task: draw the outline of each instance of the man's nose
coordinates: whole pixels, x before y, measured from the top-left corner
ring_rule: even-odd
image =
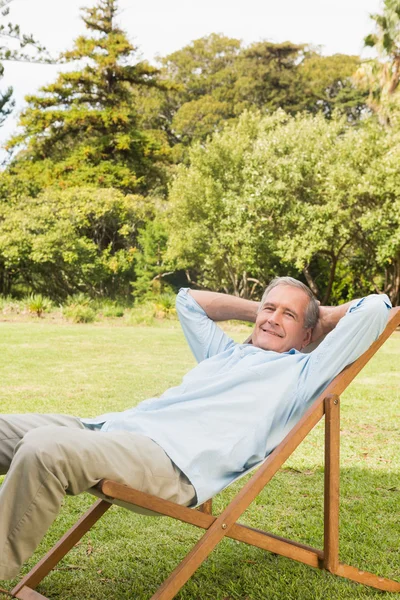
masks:
[[[277,325],[279,325],[281,320],[281,316],[278,310],[274,310],[276,311],[271,312],[268,317],[268,322]]]

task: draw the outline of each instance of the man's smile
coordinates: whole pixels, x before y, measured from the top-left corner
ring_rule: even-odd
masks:
[[[283,338],[285,336],[282,334],[280,334],[274,331],[266,329],[262,327],[259,328],[265,333],[269,333],[267,334],[273,335],[277,337]]]

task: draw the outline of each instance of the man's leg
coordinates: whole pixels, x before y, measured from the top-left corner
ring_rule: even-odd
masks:
[[[78,418],[66,415],[50,414],[39,414],[31,413],[29,414],[18,414],[12,415],[0,414],[0,475],[6,474],[13,458],[14,452],[16,446],[28,431],[35,428],[47,425],[55,425],[79,428],[83,429],[84,427]]]
[[[30,429],[16,446],[9,471],[0,490],[0,579],[15,577],[23,563],[32,553],[59,512],[65,493],[78,494],[94,486],[103,478],[112,479],[152,494],[183,504],[189,504],[195,499],[195,492],[187,479],[171,461],[162,449],[148,437],[123,431],[107,432],[50,425]]]

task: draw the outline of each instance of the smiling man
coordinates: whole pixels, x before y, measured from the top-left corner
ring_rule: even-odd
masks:
[[[263,349],[278,352],[283,352],[293,348],[300,350],[307,346],[311,342],[312,331],[318,319],[318,305],[303,290],[293,286],[277,285],[268,291],[257,315],[252,341],[253,345]],[[306,322],[306,316],[308,312],[312,313],[310,322]],[[308,311],[309,307],[315,309]]]
[[[14,578],[22,564],[31,554],[60,510],[65,493],[77,494],[94,486],[103,478],[112,479],[149,493],[186,505],[203,502],[217,493],[242,473],[261,462],[282,440],[321,392],[344,367],[358,358],[381,333],[386,324],[390,302],[385,295],[374,295],[337,307],[320,307],[309,289],[303,283],[288,277],[274,279],[266,290],[260,303],[212,292],[181,290],[177,298],[177,309],[183,330],[198,363],[184,378],[179,386],[169,389],[160,398],[152,398],[122,412],[106,414],[93,419],[80,419],[63,415],[0,415],[0,474],[8,472],[0,491],[0,579]],[[240,319],[255,323],[251,338],[244,344],[235,343],[215,322],[230,319]],[[327,336],[316,349],[307,354],[304,347],[323,336]]]

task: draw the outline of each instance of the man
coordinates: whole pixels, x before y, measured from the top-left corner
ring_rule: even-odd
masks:
[[[291,277],[273,279],[259,303],[211,292],[181,290],[177,299],[177,309],[185,335],[199,364],[184,377],[181,385],[168,390],[160,397],[142,402],[138,407],[88,420],[60,415],[12,415],[0,417],[0,473],[8,473],[0,490],[0,579],[14,578],[22,564],[31,554],[58,513],[65,493],[77,494],[90,488],[103,478],[112,479],[152,494],[186,505],[201,503],[222,489],[240,474],[258,463],[276,447],[333,377],[365,351],[385,327],[390,304],[386,296],[372,296],[334,308],[320,307],[307,287]],[[236,344],[214,322],[228,319],[241,319],[256,323],[249,343]],[[308,344],[328,333],[321,344],[311,353],[301,352]]]

